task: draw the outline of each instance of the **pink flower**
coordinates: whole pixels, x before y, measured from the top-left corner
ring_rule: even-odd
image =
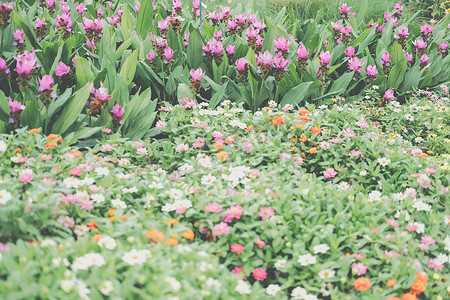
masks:
[[[378,72],[376,67],[375,65],[371,65],[369,64],[366,69],[366,72],[368,76],[376,76]]]
[[[436,271],[438,270],[440,271],[442,270],[444,265],[443,264],[438,258],[432,258],[434,259],[430,259],[430,264],[429,262],[428,268],[432,269]]]
[[[273,64],[274,60],[273,56],[272,56],[268,50],[267,50],[263,53],[259,53],[257,57],[257,64],[260,65],[266,66],[270,66]]]
[[[401,5],[398,1],[393,7],[396,11],[401,12],[403,9],[403,5]]]
[[[385,93],[383,97],[388,101],[392,101],[396,99],[396,97],[394,97],[394,90],[393,92],[392,88],[389,88]]]
[[[231,246],[231,252],[238,253],[236,254],[240,254],[242,253],[244,249],[243,245],[239,244],[235,244]]]
[[[249,65],[246,59],[244,58],[238,58],[240,59],[236,60],[236,66],[237,70],[241,72],[249,70],[248,69]]]
[[[286,68],[287,65],[290,61],[283,58],[283,56],[276,54],[274,60],[274,67],[281,70],[288,71]]]
[[[35,51],[31,52],[31,53],[26,50],[25,50],[23,55],[14,56],[17,62],[15,71],[20,75],[29,75],[34,68],[36,67],[37,59],[35,55]]]
[[[173,60],[173,55],[174,51],[170,48],[168,47],[164,49],[164,55],[165,61],[163,62],[167,63]]]
[[[125,111],[123,107],[120,107],[120,106],[117,102],[114,106],[112,111],[110,112],[112,113],[114,117],[118,118],[122,118]]]
[[[390,225],[394,227],[394,228],[397,227],[398,227],[398,223],[393,219],[387,219],[386,221],[388,225]]]
[[[67,216],[59,216],[57,220],[57,221],[65,227],[68,228],[73,228],[73,227],[75,223],[73,219],[71,217]]]
[[[349,69],[356,72],[356,73],[360,73],[362,68],[362,61],[359,59],[355,57],[353,57],[348,60],[348,65]]]
[[[427,47],[427,43],[422,39],[416,39],[413,43],[413,45],[417,48],[421,49],[425,49]]]
[[[334,178],[337,174],[337,172],[332,168],[327,168],[323,173],[326,179],[327,178]]]
[[[300,42],[299,47],[297,51],[297,55],[299,59],[306,59],[308,57],[310,50],[306,48],[302,42]]]
[[[247,279],[247,277],[244,272],[243,266],[237,266],[233,268],[232,272],[237,275],[241,273],[244,273],[244,279]]]
[[[29,182],[33,180],[34,176],[32,171],[27,169],[28,170],[24,170],[19,177],[19,181],[23,182],[24,184],[28,184]]]
[[[259,32],[259,30],[252,27],[249,27],[247,30],[246,35],[248,39],[253,39],[251,38],[255,39],[258,36]]]
[[[61,77],[69,73],[70,71],[70,67],[69,67],[62,62],[59,62],[55,70],[55,72],[56,76]]]
[[[382,58],[383,62],[387,64],[388,65],[391,61],[391,57],[389,53],[389,51],[388,53],[387,51],[383,53]]]
[[[155,57],[155,54],[154,50],[151,50],[146,56],[147,59],[150,63],[154,61]]]
[[[441,52],[445,52],[445,51],[448,47],[448,43],[446,42],[441,43],[439,45],[439,49],[443,51]]]
[[[427,64],[429,60],[429,56],[428,58],[427,54],[423,54],[423,56],[421,56],[420,60],[422,64]]]
[[[266,279],[267,275],[266,271],[264,269],[256,268],[258,269],[254,269],[252,273],[253,277],[258,281],[264,281],[262,280]]]
[[[429,177],[425,174],[420,174],[416,179],[420,186],[422,186],[424,188],[429,188],[431,185],[431,181]]]
[[[263,248],[266,244],[266,243],[258,238],[255,238],[254,241],[259,247],[259,248]]]
[[[229,232],[228,224],[224,222],[220,222],[220,223],[215,225],[214,228],[214,235],[217,236],[224,234],[228,234]]]
[[[323,52],[325,51],[321,51],[320,55],[319,56],[320,62],[323,64],[329,64],[331,57],[331,55],[329,51]]]
[[[399,35],[403,36],[404,37],[408,37],[409,33],[408,32],[408,27],[406,26],[399,29]]]
[[[211,212],[216,213],[222,211],[222,208],[220,204],[216,203],[210,203],[205,207],[205,211],[207,212]]]
[[[436,173],[436,169],[434,167],[428,168],[430,167],[424,169],[425,174],[432,174]]]
[[[434,245],[435,243],[435,241],[431,236],[425,235],[421,237],[421,242],[427,245]]]
[[[235,51],[235,46],[231,45],[228,45],[225,50],[226,50],[227,54],[230,55],[234,55]]]
[[[287,52],[291,43],[288,39],[286,39],[282,36],[278,37],[280,38],[274,40],[275,47],[280,51],[285,52]]]
[[[425,24],[421,26],[420,29],[421,29],[421,33],[422,33],[426,35],[432,32],[433,30],[433,26],[432,26],[428,24]]]
[[[235,217],[235,219],[240,219],[244,210],[240,205],[231,206],[231,207],[225,211],[228,212],[221,217],[227,222],[227,223],[232,221]]]
[[[345,51],[345,55],[349,57],[353,57],[355,54],[355,49],[353,47],[349,46],[350,47],[347,47]]]
[[[163,32],[167,30],[169,25],[169,21],[165,19],[161,19],[163,20],[158,21],[158,25],[157,25],[159,29]]]
[[[360,155],[360,151],[358,150],[353,150],[349,153],[349,157],[359,157]]]
[[[222,32],[220,29],[219,31],[215,31],[214,34],[214,39],[219,40],[217,41],[222,41],[223,37],[222,39]]]
[[[351,266],[353,272],[356,272],[357,277],[358,276],[363,275],[367,272],[367,268],[364,264],[360,262],[361,263],[353,263]]]
[[[52,90],[54,83],[54,82],[52,77],[48,75],[44,75],[41,80],[39,77],[38,79],[39,83],[39,87],[38,91],[41,91],[39,92],[46,90]]]
[[[366,120],[362,119],[359,120],[355,123],[361,128],[365,128],[369,127],[369,126]]]
[[[346,14],[351,10],[352,6],[349,7],[347,4],[348,3],[344,3],[340,8],[339,6],[339,10],[341,14]]]
[[[263,218],[261,219],[263,220],[268,219],[275,215],[275,214],[274,210],[270,207],[260,207],[259,212],[259,217]]]
[[[10,97],[9,98],[8,102],[9,102],[8,106],[10,109],[10,114],[23,111],[25,108],[25,107],[21,102],[17,101],[12,101]]]
[[[80,169],[76,168],[72,168],[69,172],[70,175],[76,176],[80,176],[82,175],[82,171]]]
[[[190,72],[190,76],[191,76],[193,81],[198,82],[199,82],[203,79],[202,78],[205,73],[203,72],[201,68],[196,69],[198,70],[191,69]]]

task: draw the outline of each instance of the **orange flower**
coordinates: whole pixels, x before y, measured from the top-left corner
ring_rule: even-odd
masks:
[[[57,146],[57,144],[53,142],[49,142],[45,144],[45,148],[48,150],[48,149],[53,148]]]
[[[152,229],[150,229],[147,233],[145,237],[147,239],[151,239],[154,243],[158,243],[158,239],[160,241],[163,241],[165,237],[164,233],[158,230]]]
[[[295,127],[300,129],[303,128],[303,125],[299,123],[298,122],[295,126]]]
[[[125,215],[127,214],[123,214],[121,218],[124,222],[125,221],[127,216]]]
[[[420,281],[424,283],[424,284],[426,283],[428,278],[425,272],[418,271],[417,276],[417,277],[416,281]]]
[[[394,279],[390,279],[392,280],[389,280],[386,282],[386,286],[391,287],[395,286],[395,285],[397,281]]]
[[[270,122],[275,126],[280,126],[284,125],[286,121],[285,121],[284,117],[280,116],[281,115],[278,115],[274,116],[272,120]]]
[[[223,147],[223,143],[221,142],[216,142],[214,145],[214,149],[221,149]]]
[[[57,142],[58,144],[63,142],[63,139],[61,138],[60,139],[59,138]]]
[[[89,227],[89,230],[95,229],[99,229],[98,228],[94,220],[90,219],[92,220],[86,225]]]
[[[72,150],[74,151],[70,151],[69,154],[73,157],[82,157],[82,153],[78,150]]]
[[[309,110],[307,109],[301,109],[297,112],[300,113],[298,114],[305,115],[309,114]]]
[[[114,215],[116,210],[114,209],[108,209],[108,213],[111,217],[112,216]]]
[[[99,160],[99,156],[95,154],[92,154],[93,157],[97,160]]]
[[[225,151],[221,151],[217,153],[216,157],[222,159],[220,160],[225,161],[229,158],[229,154]]]
[[[40,133],[40,129],[35,128],[30,130],[29,131],[30,134],[35,134]]]
[[[296,149],[293,147],[291,147],[291,151],[294,152],[296,152]]]
[[[193,240],[195,236],[194,232],[190,229],[186,229],[186,230],[182,232],[181,236],[186,239],[190,241],[192,241]]]
[[[175,225],[179,223],[179,221],[175,219],[168,219],[163,221],[164,225],[168,226],[169,224],[171,225]]]
[[[391,297],[387,299],[385,300],[402,300],[398,297]]]
[[[229,145],[232,144],[235,138],[235,135],[233,135],[224,140],[224,144],[225,143]]]
[[[46,137],[51,140],[56,140],[58,137],[58,135],[54,134],[50,134]]]
[[[312,148],[308,151],[312,154],[317,153],[317,148]]]
[[[306,115],[301,115],[299,118],[299,120],[305,122],[305,123],[309,121],[309,117]]]
[[[299,139],[300,142],[306,142],[307,141],[307,137],[305,135],[301,135],[301,137]]]
[[[293,143],[297,142],[296,141],[296,138],[292,138],[289,140]]]
[[[249,132],[252,132],[254,127],[254,125],[250,125],[247,127],[247,131]]]
[[[319,133],[321,133],[321,129],[319,127],[315,126],[314,126],[310,129],[311,133],[321,134]]]
[[[420,158],[422,157],[427,158],[428,156],[428,154],[424,153],[422,153],[417,156]]]
[[[263,132],[263,129],[260,129],[257,131],[262,132]]]
[[[98,233],[96,234],[91,238],[95,241],[98,242],[100,237],[100,234]]]
[[[354,282],[354,289],[358,291],[362,290],[365,291],[369,290],[371,286],[370,280],[368,278],[363,277],[356,279]]]
[[[401,300],[418,300],[418,297],[417,299],[416,295],[409,293],[405,293],[404,295],[403,293]]]
[[[177,239],[173,238],[169,238],[166,242],[166,244],[170,246],[174,246],[178,244],[179,242]]]
[[[421,281],[416,280],[410,288],[410,293],[418,295],[424,292],[426,289],[425,283]]]

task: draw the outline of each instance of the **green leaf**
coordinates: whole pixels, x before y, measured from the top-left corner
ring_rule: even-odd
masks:
[[[195,27],[194,29],[191,33],[189,38],[189,42],[187,48],[187,62],[190,68],[193,69],[197,69],[200,65],[202,61],[202,57],[200,54],[202,51],[202,39],[200,33]]]
[[[403,83],[401,87],[401,91],[411,91],[417,89],[421,78],[421,73],[418,64],[410,68],[410,70],[406,72],[405,77]]]
[[[133,52],[125,61],[122,66],[119,74],[125,79],[125,82],[129,85],[133,80],[136,72],[138,53],[139,49],[137,49],[133,51]]]
[[[225,96],[226,91],[228,84],[228,82],[225,82],[227,83],[221,85],[220,89],[213,95],[209,103],[208,107],[209,109],[213,109],[221,102],[222,102]]]
[[[302,102],[306,97],[307,96],[309,87],[312,83],[312,81],[308,82],[305,82],[293,88],[288,92],[287,92],[280,103],[280,106],[283,106],[287,104],[296,105]]]
[[[59,110],[67,101],[71,95],[72,91],[72,88],[67,88],[61,96],[60,94],[56,100],[51,102],[50,106],[48,107],[47,114],[47,120],[51,120],[50,119],[55,113],[59,111]]]
[[[129,39],[123,42],[117,49],[115,55],[115,59],[118,60],[121,58],[124,52],[124,51],[128,49],[132,42],[132,38],[129,38]]]
[[[130,32],[133,27],[133,22],[131,14],[128,9],[128,5],[125,5],[125,7],[123,11],[121,22],[121,27],[122,35],[124,40],[127,40],[131,37]]]
[[[67,106],[63,110],[61,114],[58,118],[54,124],[52,128],[52,132],[62,134],[75,122],[85,106],[91,91],[93,85],[86,85],[76,92],[71,100]]]
[[[189,87],[185,83],[181,83],[178,85],[177,92],[177,96],[183,98],[194,98],[194,96],[192,92]]]
[[[139,9],[137,20],[136,29],[137,34],[143,38],[143,40],[146,35],[146,34],[152,30],[153,20],[153,5],[151,0],[143,0]]]
[[[353,77],[354,73],[355,72],[349,72],[351,73],[347,73],[339,77],[332,85],[328,93],[331,93],[339,91],[340,92],[344,92],[347,88]]]
[[[68,143],[69,145],[71,144],[75,144],[78,140],[88,138],[95,134],[99,132],[102,127],[83,127],[81,128],[75,132]]]
[[[41,109],[43,106],[39,99],[35,99],[27,101],[26,102],[26,107],[24,111],[22,112],[21,117],[21,125],[23,126],[27,126],[30,128],[37,128],[42,127],[42,122]]]
[[[89,82],[93,82],[95,78],[95,76],[92,71],[90,65],[89,61],[87,59],[80,57],[79,56],[76,60],[76,75],[79,87],[83,87]]]
[[[402,82],[404,78],[407,67],[407,59],[405,56],[402,60],[395,64],[389,74],[388,80],[387,83],[387,88],[393,88],[394,90],[398,88]]]
[[[3,91],[0,90],[0,120],[5,121],[3,122],[8,122],[10,117],[10,113],[9,115],[10,110],[8,106],[9,102],[8,103],[8,99],[3,92]]]

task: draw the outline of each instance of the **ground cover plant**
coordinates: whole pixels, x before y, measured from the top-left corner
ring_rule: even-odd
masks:
[[[362,98],[370,86],[377,85],[384,91],[390,90],[402,103],[415,89],[428,87],[439,91],[441,85],[448,85],[450,57],[448,53],[449,17],[445,15],[434,21],[416,21],[419,12],[414,14],[406,5],[395,3],[382,15],[367,21],[346,4],[334,9],[339,17],[328,23],[299,19],[282,9],[274,19],[259,12],[249,13],[240,5],[233,9],[225,7],[212,11],[204,10],[200,18],[200,1],[147,1],[99,1],[89,2],[59,1],[20,1],[2,3],[0,63],[0,130],[5,133],[18,127],[41,128],[47,134],[56,133],[68,138],[73,143],[90,137],[99,138],[103,126],[119,131],[126,137],[138,139],[156,134],[151,128],[155,120],[155,109],[159,100],[177,104],[179,97],[205,101],[213,108],[226,99],[243,104],[245,108],[255,111],[272,100],[280,104],[328,103],[336,94],[345,97],[350,101]]]
[[[374,86],[362,102],[350,105],[337,98],[331,106],[294,108],[270,102],[268,107],[254,113],[228,101],[213,110],[207,109],[208,103],[183,102],[175,106],[169,104],[159,107],[157,127],[159,138],[145,141],[124,139],[118,134],[106,134],[93,149],[81,150],[68,145],[58,134],[44,135],[37,129],[19,129],[16,134],[0,135],[1,194],[0,211],[0,293],[10,299],[58,297],[68,299],[132,298],[153,299],[250,299],[271,297],[277,299],[442,299],[448,298],[448,264],[450,247],[448,198],[449,184],[449,115],[447,94],[420,91],[403,106],[393,99],[383,108],[370,106],[384,96]]]

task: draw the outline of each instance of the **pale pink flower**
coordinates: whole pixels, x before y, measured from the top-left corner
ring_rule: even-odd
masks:
[[[222,211],[222,206],[220,204],[216,203],[210,203],[205,207],[205,211],[207,212],[211,212],[216,213]]]
[[[268,219],[275,215],[275,213],[272,207],[260,207],[259,212],[259,217],[261,217],[263,221],[264,220]]]
[[[220,222],[220,223],[215,225],[214,228],[214,235],[217,236],[224,234],[228,234],[229,232],[228,224],[224,222]]]
[[[327,178],[334,178],[337,174],[337,172],[332,168],[327,168],[323,173],[326,179]]]
[[[363,263],[359,262],[360,263],[354,263],[351,265],[352,271],[356,273],[357,276],[363,275],[367,272],[367,268]]]

